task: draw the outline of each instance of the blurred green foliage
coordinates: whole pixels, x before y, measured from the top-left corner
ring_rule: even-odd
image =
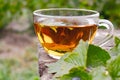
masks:
[[[24,55],[18,55],[19,58],[15,57],[17,58],[5,58],[1,59],[0,57],[0,80],[39,80],[38,71],[38,60],[36,55],[35,57],[36,49],[38,48],[34,47],[35,48],[30,47],[27,49],[26,50]]]
[[[28,66],[30,67],[23,67],[27,65],[22,66],[24,65],[17,60],[15,59],[0,59],[0,64],[1,62],[0,67],[0,80],[39,80],[39,78],[36,72],[37,72],[36,68],[38,67],[35,68],[35,65],[38,65],[34,63],[36,62],[30,63],[32,64]],[[33,66],[34,64],[34,68]]]
[[[22,13],[26,10],[28,15],[29,15],[30,22],[32,25],[32,11],[37,10],[35,9],[50,8],[56,8],[54,7],[60,8],[64,7],[71,8],[83,8],[96,10],[100,12],[101,13],[101,17],[107,19],[108,19],[114,23],[115,27],[120,27],[120,0],[0,0],[0,17],[1,15],[0,24],[0,29],[4,28],[12,19],[18,18],[18,16],[22,15]]]

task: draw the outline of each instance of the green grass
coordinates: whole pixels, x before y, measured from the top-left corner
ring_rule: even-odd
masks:
[[[30,49],[27,49],[25,54],[17,58],[8,58],[0,59],[0,80],[39,80],[38,67],[38,62],[37,57],[35,53],[36,53],[33,49],[29,48]]]

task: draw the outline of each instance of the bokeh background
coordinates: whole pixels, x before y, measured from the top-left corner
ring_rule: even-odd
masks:
[[[33,25],[33,17],[32,12],[37,9],[50,8],[79,8],[90,9],[94,10],[99,11],[101,15],[100,18],[102,18],[110,20],[114,25],[115,29],[120,29],[120,0],[0,0],[0,80],[39,80],[38,67],[37,47],[38,41],[36,36],[35,35]]]

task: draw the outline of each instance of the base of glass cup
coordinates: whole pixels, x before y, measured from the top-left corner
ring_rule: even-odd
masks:
[[[47,50],[49,56],[55,59],[60,59],[64,54],[63,53],[59,53],[51,50]]]
[[[60,56],[56,56],[51,54],[48,54],[49,56],[55,59],[60,59],[61,57]]]

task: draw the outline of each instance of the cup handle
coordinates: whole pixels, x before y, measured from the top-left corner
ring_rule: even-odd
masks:
[[[113,34],[114,28],[112,23],[108,20],[104,19],[100,19],[98,23],[98,29],[100,26],[104,26],[108,31],[108,34],[96,44],[99,46],[102,46],[108,42],[113,36]]]

